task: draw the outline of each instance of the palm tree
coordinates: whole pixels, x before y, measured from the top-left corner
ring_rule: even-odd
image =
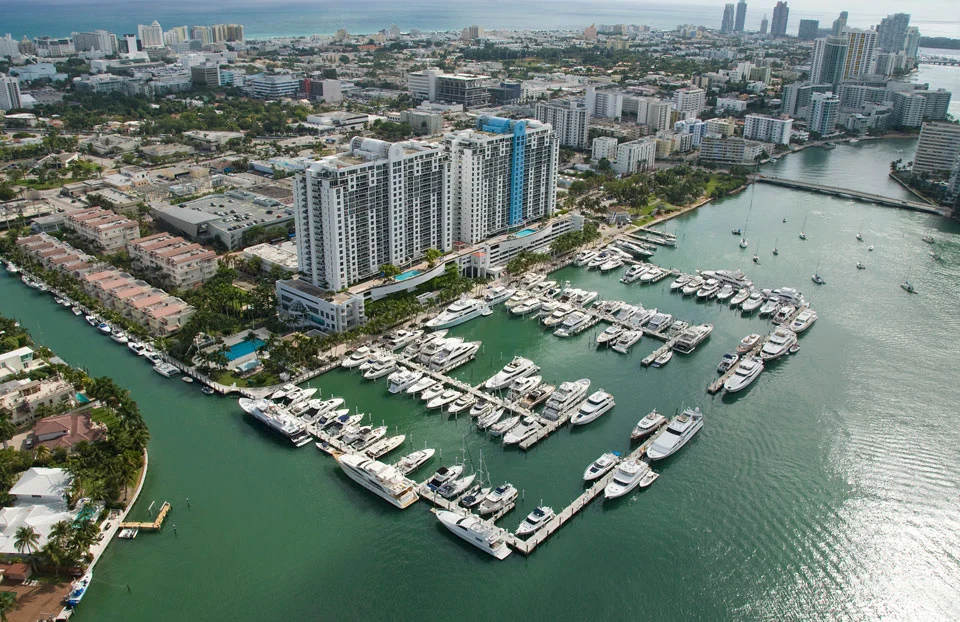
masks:
[[[8,442],[16,432],[16,426],[12,421],[10,413],[4,409],[5,410],[0,410],[0,441],[2,444],[4,449],[8,449]]]
[[[443,257],[443,253],[439,250],[435,248],[430,248],[425,251],[424,256],[425,260],[427,261],[430,268],[433,268],[438,260]]]
[[[16,596],[14,592],[2,592],[0,595],[0,622],[8,622],[7,613],[13,611],[16,607]]]
[[[32,526],[20,526],[15,533],[14,544],[15,548],[22,554],[31,555],[38,550],[39,544],[40,536]]]

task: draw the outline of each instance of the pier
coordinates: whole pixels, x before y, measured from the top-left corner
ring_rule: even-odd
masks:
[[[452,499],[447,499],[431,490],[427,486],[426,480],[417,487],[418,494],[436,507],[461,514],[470,513],[458,505],[460,499],[466,494],[464,493]],[[494,523],[516,507],[516,499],[489,517],[480,519],[482,520]]]
[[[123,522],[118,525],[118,529],[128,529],[152,531],[159,531],[162,527],[164,521],[172,507],[169,502],[164,501],[154,521],[150,522]]]
[[[754,176],[754,181],[825,194],[867,202],[885,206],[895,207],[937,215],[945,215],[945,211],[926,203],[893,198],[866,192],[812,183],[808,182],[758,174]]]

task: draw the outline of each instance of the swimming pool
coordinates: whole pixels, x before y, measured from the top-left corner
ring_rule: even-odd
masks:
[[[400,274],[395,277],[395,281],[403,281],[414,277],[422,274],[422,271],[414,269],[410,269]]]
[[[515,237],[520,238],[525,237],[537,232],[537,229],[533,228],[527,228],[515,233]]]
[[[228,349],[225,353],[229,361],[232,361],[252,353],[265,344],[263,340],[256,339],[251,341],[249,340],[237,344]]]

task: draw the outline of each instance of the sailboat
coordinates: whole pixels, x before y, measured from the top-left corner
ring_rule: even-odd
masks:
[[[800,234],[799,232],[799,237],[802,241],[807,239],[807,237],[804,231],[806,219],[807,217],[805,216],[802,224]]]
[[[759,243],[757,243],[756,249],[752,259],[755,264],[760,264],[759,249]]]
[[[917,293],[916,290],[909,280],[909,276],[910,268],[908,268],[907,275],[903,283],[901,283],[901,288],[905,290],[908,293],[912,294]]]
[[[863,242],[862,229],[862,227],[863,221],[861,221],[860,229],[857,234],[856,238],[859,242]]]
[[[776,241],[775,239],[775,244],[772,251],[772,254],[775,256],[779,255],[779,251],[777,247],[777,243],[778,239]]]
[[[741,237],[739,243],[740,248],[743,249],[747,248],[749,246],[749,242],[746,236],[746,233],[749,222],[749,219],[752,212],[753,201],[755,192],[755,184],[753,184],[751,188],[751,193],[750,204],[746,221],[741,233]]]
[[[816,272],[812,276],[812,281],[816,284],[820,285],[825,284],[825,280],[819,275],[820,259],[818,261]]]

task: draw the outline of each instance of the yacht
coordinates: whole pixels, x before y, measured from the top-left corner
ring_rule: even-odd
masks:
[[[549,317],[555,311],[565,304],[557,300],[547,299],[543,299],[539,311],[536,316],[541,321],[545,318]]]
[[[782,288],[774,289],[770,294],[785,303],[792,304],[795,306],[806,306],[805,300],[801,292],[795,288],[783,287]]]
[[[417,360],[420,364],[427,365],[434,356],[443,348],[456,339],[456,343],[462,343],[463,339],[458,337],[438,337],[427,341],[423,344],[417,356]],[[439,331],[444,333],[447,331]]]
[[[584,250],[579,253],[574,259],[573,264],[578,267],[582,266],[588,263],[596,257],[598,251],[588,250]]]
[[[429,409],[441,409],[445,406],[453,402],[462,396],[462,392],[452,389],[448,389],[428,402],[426,406]]]
[[[110,325],[105,322],[101,322],[97,327],[98,331],[106,335],[110,335],[113,329]]]
[[[604,250],[593,257],[590,261],[586,263],[587,268],[591,270],[596,269],[608,261],[612,257],[612,253],[608,250]]]
[[[463,515],[447,510],[432,509],[439,521],[451,532],[460,538],[500,560],[504,559],[512,553],[507,543],[508,531],[484,521],[471,514]]]
[[[669,327],[673,321],[673,315],[658,312],[650,318],[646,325],[646,329],[655,333],[660,333]]]
[[[434,383],[426,388],[421,394],[420,397],[423,401],[428,402],[441,394],[445,390],[443,382],[437,381],[433,381]]]
[[[461,343],[449,349],[444,349],[432,359],[429,366],[431,370],[445,372],[453,369],[468,362],[474,358],[479,350],[481,345],[479,341]]]
[[[596,291],[585,291],[579,298],[577,304],[582,307],[587,307],[597,299],[600,294]]]
[[[87,314],[89,315],[85,315],[84,320],[92,327],[96,328],[99,326],[100,322],[99,318],[91,314]]]
[[[746,288],[742,288],[734,294],[730,299],[729,304],[732,307],[738,307],[748,299],[751,294],[750,290]]]
[[[133,353],[141,357],[144,354],[145,348],[144,344],[136,341],[128,341],[127,348]]]
[[[494,514],[513,503],[514,503],[519,494],[516,488],[511,484],[507,483],[497,487],[485,496],[479,505],[478,509],[478,513],[482,516]]]
[[[425,332],[421,330],[412,330],[414,331],[400,329],[385,338],[385,343],[390,350],[396,350],[413,342],[420,338]]]
[[[443,485],[460,477],[464,470],[464,467],[461,463],[450,467],[441,466],[427,482],[427,488],[434,491],[438,490]]]
[[[416,489],[416,484],[404,476],[397,468],[359,454],[334,454],[335,458],[346,475],[356,482],[398,508],[403,509],[408,507],[419,499]]]
[[[735,353],[725,353],[722,357],[720,362],[717,367],[717,371],[722,374],[725,373],[734,367],[740,361],[740,356]]]
[[[709,324],[703,324],[690,327],[683,332],[677,339],[673,347],[674,350],[682,354],[688,354],[694,351],[696,347],[710,335],[713,329],[713,325]]]
[[[547,327],[551,327],[563,322],[566,317],[574,310],[570,305],[561,303],[551,314],[542,319],[542,323]]]
[[[177,367],[169,363],[162,361],[153,366],[153,370],[157,373],[165,377],[170,378],[176,376],[180,371]]]
[[[493,306],[504,302],[510,298],[516,293],[515,289],[504,286],[496,286],[487,290],[484,296],[484,302],[489,306]]]
[[[448,414],[457,414],[470,408],[477,403],[477,398],[466,392],[450,404],[447,410]]]
[[[692,275],[686,274],[681,274],[671,283],[670,288],[671,292],[674,292],[681,289],[694,278]]]
[[[239,406],[249,415],[265,426],[272,432],[286,439],[296,446],[300,447],[310,442],[311,438],[305,429],[305,425],[297,418],[284,409],[264,399],[239,398]]]
[[[539,506],[530,513],[519,526],[516,531],[516,535],[521,537],[530,535],[542,528],[556,515],[554,510],[547,506]]]
[[[395,358],[391,357],[386,357],[376,362],[368,369],[363,373],[363,378],[370,380],[375,380],[381,378],[390,374],[397,369],[397,363]]]
[[[510,309],[525,302],[532,297],[532,294],[524,290],[517,290],[511,297],[504,302],[505,308]]]
[[[372,352],[369,347],[363,346],[353,352],[345,356],[341,361],[341,366],[348,369],[360,366],[369,359]]]
[[[335,416],[326,422],[323,426],[324,429],[330,428],[330,433],[334,436],[340,436],[346,430],[354,427],[363,419],[364,415],[360,413],[350,415],[348,409],[342,409],[335,412]]]
[[[660,267],[656,266],[651,266],[640,278],[641,284],[648,284],[654,282],[663,277],[664,271]]]
[[[503,440],[503,445],[512,445],[520,443],[536,434],[542,427],[535,417],[529,416],[524,416],[520,422],[504,435]]]
[[[621,455],[617,452],[607,452],[602,455],[596,460],[588,466],[583,475],[584,481],[593,481],[600,478],[607,473],[621,462]]]
[[[703,300],[710,299],[716,296],[721,287],[719,281],[711,278],[706,281],[703,285],[696,293],[696,297]]]
[[[626,322],[629,320],[640,310],[638,306],[627,304],[623,304],[615,315],[615,319],[621,322]]]
[[[591,319],[589,315],[579,312],[572,312],[566,318],[559,328],[552,333],[558,337],[568,337],[578,334],[587,327]]]
[[[152,365],[157,365],[164,361],[163,360],[160,354],[154,351],[150,350],[146,350],[143,355],[144,359],[148,361]]]
[[[612,480],[607,485],[604,490],[604,495],[605,499],[613,499],[621,497],[627,494],[639,486],[641,482],[651,469],[649,464],[641,460],[627,460],[620,464],[617,469]]]
[[[775,324],[783,324],[796,312],[796,308],[792,305],[787,304],[780,307],[771,320]]]
[[[763,295],[759,292],[752,292],[740,305],[741,310],[745,313],[750,313],[761,307],[764,303]]]
[[[432,377],[424,375],[423,377],[416,381],[404,390],[407,395],[415,395],[434,385],[436,382]]]
[[[618,240],[617,245],[632,256],[636,258],[648,258],[654,255],[652,250],[641,244],[636,244],[623,240]]]
[[[926,234],[920,239],[924,242],[930,244],[935,244],[935,240],[931,235],[927,234]]]
[[[621,267],[625,261],[619,256],[611,258],[599,266],[600,273],[605,273]]]
[[[615,406],[615,402],[613,396],[601,389],[592,394],[580,407],[578,411],[571,419],[571,424],[575,426],[580,425],[584,425],[597,419]]]
[[[638,330],[628,330],[623,332],[611,348],[615,351],[623,354],[627,354],[632,346],[640,340],[642,336],[642,332]]]
[[[866,266],[861,262],[863,261],[858,261],[856,265],[856,266],[858,270],[862,270],[866,269]]]
[[[606,329],[597,336],[596,340],[597,346],[611,345],[623,334],[624,328],[617,324],[613,324]]]
[[[726,393],[733,393],[738,392],[746,388],[757,378],[764,368],[762,361],[753,357],[745,357],[737,367],[733,375],[724,382],[723,387]]]
[[[478,429],[482,430],[486,430],[499,422],[505,412],[504,408],[498,408],[490,404],[477,418],[476,424]]]
[[[584,378],[576,381],[567,381],[560,384],[551,397],[547,401],[542,416],[546,419],[555,421],[578,405],[584,398],[591,384],[589,379]]]
[[[465,298],[457,301],[448,307],[448,308],[426,324],[427,327],[432,329],[453,327],[464,323],[482,315],[489,315],[491,312],[489,308],[483,301],[473,298]]]
[[[655,409],[638,422],[631,433],[631,441],[637,441],[649,436],[666,423],[666,418]]]
[[[70,591],[66,598],[66,603],[68,607],[72,608],[77,606],[82,600],[92,581],[93,571],[91,567],[85,574],[72,584]]]
[[[686,444],[703,426],[703,416],[698,408],[693,410],[687,409],[682,413],[672,419],[667,427],[646,450],[646,456],[653,461],[665,458],[673,454]]]
[[[640,308],[630,319],[631,324],[636,327],[640,327],[649,322],[650,319],[658,312],[656,308],[650,309]]]
[[[686,283],[681,289],[682,295],[686,296],[694,294],[702,287],[705,281],[702,277],[696,276]]]
[[[447,499],[452,499],[457,497],[466,491],[473,483],[477,476],[476,474],[471,474],[471,475],[455,480],[447,482],[436,491],[441,496]]]
[[[637,281],[647,270],[648,266],[645,264],[631,266],[623,275],[620,280],[622,283],[627,284]]]
[[[344,426],[340,435],[340,440],[344,443],[350,445],[356,442],[362,438],[369,438],[375,428],[371,425],[355,425]]]
[[[506,419],[501,420],[489,426],[488,429],[490,436],[494,438],[502,437],[506,433],[512,429],[519,423],[521,418],[519,415],[515,415]]]
[[[538,375],[528,376],[518,379],[510,386],[509,397],[510,401],[515,401],[521,399],[539,386],[542,381],[542,376]]]
[[[441,339],[446,336],[449,330],[441,329],[428,334],[425,333],[406,346],[401,354],[407,358],[412,358],[419,354],[424,345],[429,342],[436,339]]]
[[[556,389],[555,385],[541,384],[532,391],[525,395],[521,401],[520,406],[529,410],[534,408],[549,399]]]
[[[386,426],[381,426],[364,430],[359,434],[357,436],[351,444],[352,447],[358,450],[364,450],[385,437],[388,430]]]
[[[673,355],[673,349],[667,349],[662,353],[654,359],[654,360],[650,365],[655,368],[659,368],[665,366],[672,359]]]
[[[497,373],[484,383],[484,389],[493,391],[503,389],[509,387],[515,380],[537,373],[540,368],[531,360],[521,357],[515,357]]]
[[[774,314],[778,311],[780,307],[780,300],[774,297],[766,301],[760,309],[759,313],[760,317],[770,316]]]
[[[388,377],[389,386],[388,391],[392,394],[396,394],[405,391],[412,386],[418,381],[423,378],[423,372],[417,370],[400,368]]]
[[[515,306],[510,309],[511,314],[521,316],[538,311],[541,307],[543,303],[540,299],[534,296],[531,296],[521,303]]]
[[[779,327],[769,337],[767,341],[763,346],[760,353],[760,357],[765,361],[774,360],[786,354],[790,347],[797,343],[797,334],[785,327]]]
[[[729,284],[724,284],[721,288],[716,297],[718,301],[723,302],[733,297],[735,293],[733,286]]]
[[[401,446],[407,437],[402,434],[383,438],[369,445],[363,452],[371,458],[378,459]]]
[[[401,474],[406,475],[422,467],[435,453],[435,449],[431,448],[426,448],[422,450],[415,451],[403,457],[393,465]]]
[[[790,329],[796,333],[801,333],[810,327],[817,319],[817,314],[811,309],[807,308],[807,309],[802,310],[790,325]]]
[[[676,337],[683,333],[689,326],[689,324],[682,320],[676,320],[671,325],[667,333],[670,337]]]
[[[472,417],[477,417],[481,415],[488,414],[494,408],[494,404],[482,400],[470,407],[469,414]]]

